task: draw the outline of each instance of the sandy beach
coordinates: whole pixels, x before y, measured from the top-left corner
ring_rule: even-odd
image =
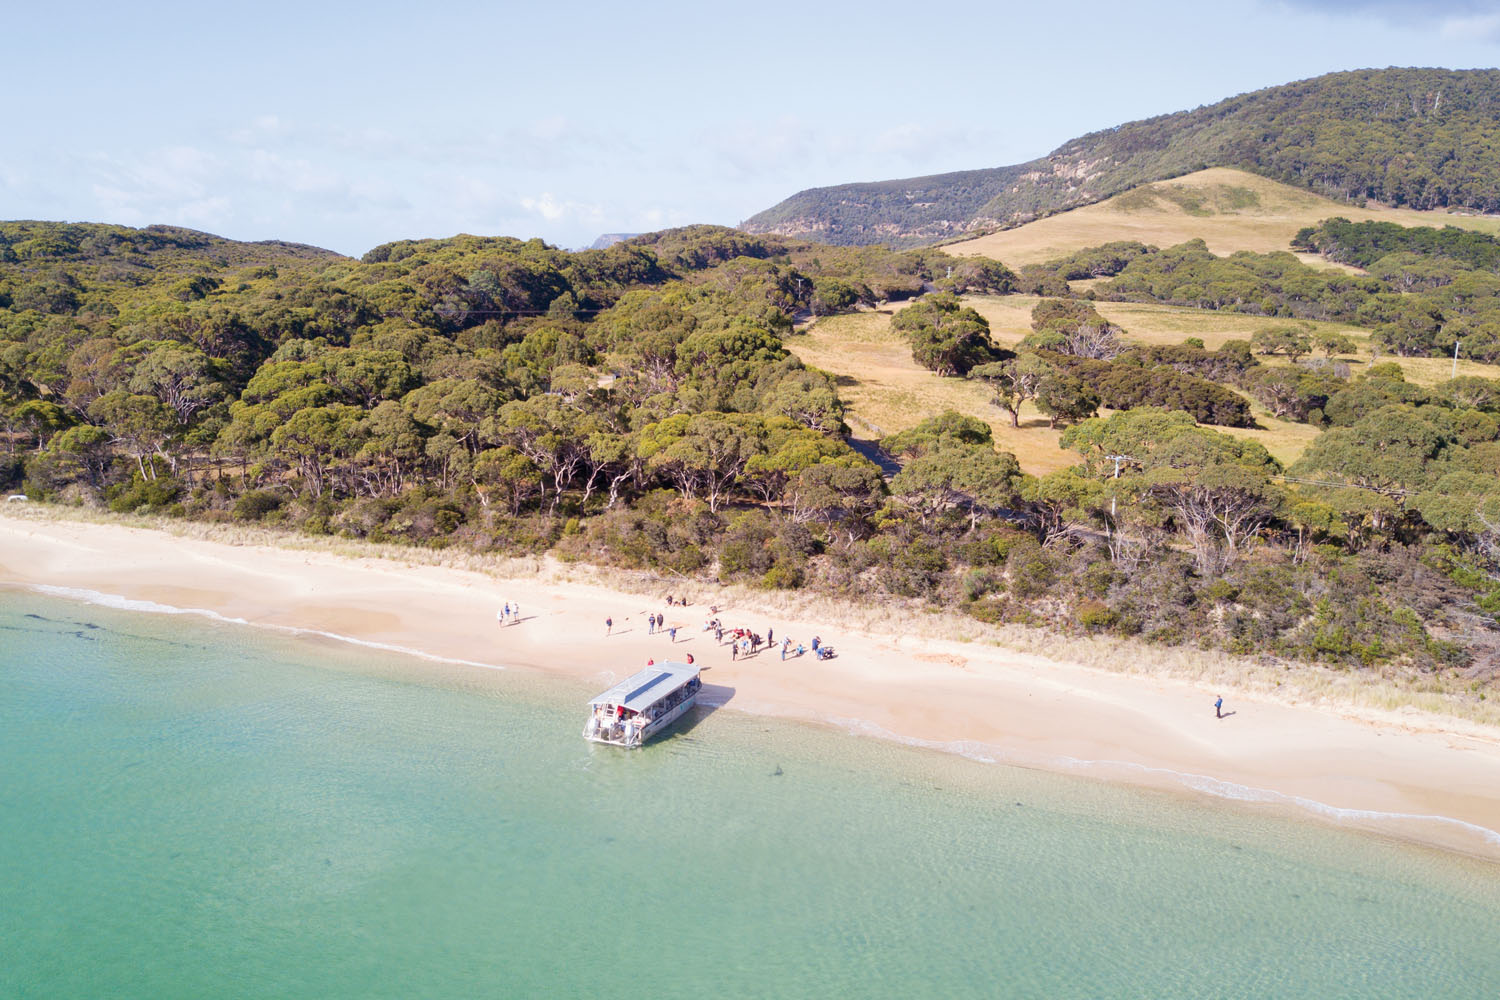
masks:
[[[1500,861],[1500,734],[1461,720],[1286,705],[1185,682],[1119,674],[1006,650],[993,645],[901,636],[900,622],[850,635],[819,622],[727,606],[718,615],[727,623],[808,642],[816,633],[838,649],[833,660],[781,659],[777,648],[737,661],[702,628],[715,597],[695,585],[692,607],[666,607],[663,592],[636,592],[551,580],[548,574],[497,578],[468,571],[296,549],[206,541],[118,525],[5,514],[0,517],[0,586],[63,588],[206,611],[258,625],[315,630],[468,663],[560,673],[602,685],[656,660],[692,657],[704,668],[707,696],[732,710],[794,718],[997,760],[1233,800],[1238,808],[1278,810]],[[679,629],[676,643],[647,631],[646,615],[658,612]],[[520,604],[520,622],[500,627],[495,614],[507,601]],[[1215,718],[1214,699],[1223,693],[1227,718]]]

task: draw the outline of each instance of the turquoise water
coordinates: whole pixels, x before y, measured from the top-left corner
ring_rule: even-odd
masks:
[[[443,665],[180,616],[146,615],[16,592],[0,594],[0,997],[701,997],[979,996],[984,997],[1484,997],[1500,995],[1500,867],[1244,810],[954,757],[736,713],[700,710],[684,729],[638,753],[593,746],[579,739],[586,688],[552,678]]]

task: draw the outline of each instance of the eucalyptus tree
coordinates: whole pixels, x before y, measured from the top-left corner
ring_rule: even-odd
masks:
[[[935,293],[904,309],[892,321],[892,327],[905,335],[912,346],[912,357],[917,363],[941,376],[963,375],[976,365],[994,360],[997,352],[990,340],[988,321],[972,308],[964,307],[958,297],[950,293]]]
[[[747,465],[755,456],[764,452],[766,434],[763,419],[757,416],[711,412],[699,414],[680,414],[642,428],[637,444],[637,454],[646,461],[647,467],[669,479],[687,500],[701,496],[715,513],[739,480]]]

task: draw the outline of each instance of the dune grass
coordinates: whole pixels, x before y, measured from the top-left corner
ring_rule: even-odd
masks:
[[[1225,255],[1242,249],[1257,252],[1286,251],[1296,230],[1334,216],[1363,220],[1389,221],[1408,226],[1456,226],[1493,234],[1500,233],[1500,217],[1348,205],[1255,175],[1227,168],[1214,168],[1139,187],[1096,204],[1082,207],[1008,230],[943,247],[954,255],[981,255],[1000,260],[1013,267],[1042,262],[1116,240],[1133,240],[1164,247],[1201,237],[1215,254]],[[1339,267],[1315,255],[1300,255],[1312,267]]]

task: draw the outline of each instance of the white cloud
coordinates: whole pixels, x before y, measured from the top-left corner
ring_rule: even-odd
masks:
[[[1408,20],[1417,18],[1442,17],[1471,14],[1492,9],[1493,3],[1488,0],[1282,0],[1284,5],[1334,13],[1349,13],[1372,12]]]
[[[1301,9],[1334,16],[1372,16],[1388,24],[1416,30],[1434,32],[1443,39],[1462,42],[1500,42],[1500,13],[1496,12],[1495,0],[1277,0],[1282,8]]]
[[[599,205],[559,199],[549,192],[544,192],[538,196],[520,198],[520,205],[528,212],[549,222],[565,221],[575,223],[603,224],[607,216],[604,208]]]
[[[1439,31],[1443,38],[1455,41],[1467,41],[1480,40],[1500,42],[1500,12],[1470,16],[1454,16],[1443,19]]]

